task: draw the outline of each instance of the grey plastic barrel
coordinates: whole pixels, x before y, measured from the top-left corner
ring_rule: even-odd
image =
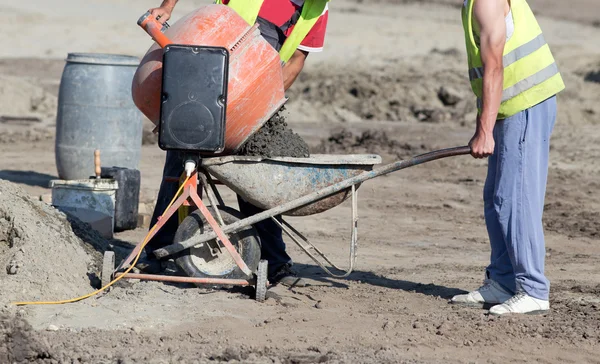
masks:
[[[108,167],[112,166],[137,169],[139,164],[142,139],[142,115],[134,104],[131,95],[131,83],[139,62],[138,58],[132,56],[85,53],[70,53],[67,57],[61,80],[59,91],[55,151],[57,168],[60,179],[84,179],[94,175],[94,149],[101,150],[101,165]]]

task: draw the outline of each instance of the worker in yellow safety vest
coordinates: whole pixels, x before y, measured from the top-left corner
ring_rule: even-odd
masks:
[[[320,52],[323,48],[328,16],[328,0],[217,0],[216,3],[231,7],[245,20],[250,24],[258,23],[261,34],[267,42],[279,52],[283,64],[284,88],[288,89],[302,70],[308,54],[314,52]],[[258,232],[261,243],[261,258],[268,261],[268,279],[271,284],[280,283],[286,285],[302,286],[306,285],[305,281],[297,276],[291,269],[292,261],[286,251],[286,247],[282,237],[282,230],[276,223],[269,219],[254,225]],[[154,257],[152,251],[171,244],[178,226],[178,218],[174,215],[148,244],[146,250],[147,257],[136,266],[140,269],[154,273],[161,269],[161,265]],[[155,223],[177,191],[177,184],[162,182],[151,224]],[[163,176],[181,175],[183,162],[179,153],[168,151]],[[169,19],[178,0],[163,0],[160,7],[148,10],[162,24]],[[263,211],[238,197],[240,211],[247,217]]]
[[[468,75],[477,100],[478,113],[476,131],[470,142],[471,154],[476,158],[488,157],[488,170],[484,190],[484,214],[491,246],[491,259],[483,286],[474,291],[453,297],[450,302],[475,306],[491,306],[489,313],[496,315],[514,313],[541,314],[549,310],[549,282],[544,274],[545,245],[542,218],[548,170],[549,142],[556,118],[556,95],[565,87],[556,63],[539,25],[526,0],[464,0],[462,15],[468,59]]]

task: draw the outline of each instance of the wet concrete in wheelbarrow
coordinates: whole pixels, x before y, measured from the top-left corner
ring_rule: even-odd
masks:
[[[309,148],[307,143],[297,134],[290,129],[283,114],[284,108],[283,108],[264,124],[256,133],[252,135],[242,147],[238,154],[250,156],[273,157],[295,157],[297,158],[309,156]]]

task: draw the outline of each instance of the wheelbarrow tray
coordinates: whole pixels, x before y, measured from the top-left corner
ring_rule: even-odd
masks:
[[[374,165],[381,163],[381,157],[377,155],[366,154],[362,155],[324,155],[316,154],[306,158],[278,157],[269,158],[248,156],[231,156],[202,159],[202,167],[222,183],[238,194],[245,200],[256,206],[266,210],[276,207],[360,174],[366,171],[372,170]],[[340,204],[350,196],[350,187],[329,196],[284,213],[289,216],[303,216],[315,214],[328,210]],[[355,188],[359,187],[358,183]]]

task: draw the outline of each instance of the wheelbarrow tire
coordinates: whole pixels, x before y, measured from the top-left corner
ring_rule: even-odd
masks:
[[[203,244],[183,251],[175,258],[175,262],[189,277],[206,278],[237,279],[248,278],[239,268],[222,244],[220,244],[221,252],[217,258],[213,257],[207,244]],[[260,261],[261,251],[257,232],[251,225],[239,231],[228,235],[230,241],[250,270],[256,272]],[[209,224],[199,210],[196,210],[182,221],[174,237],[174,243],[178,243],[188,239],[197,234],[201,234],[207,231],[212,231]],[[218,208],[224,223],[229,225],[244,218],[242,213],[234,209],[220,205]],[[218,222],[214,207],[208,207],[208,209]],[[215,240],[209,242],[214,248]]]
[[[268,285],[268,264],[267,260],[260,260],[257,270],[256,276],[255,297],[256,301],[260,302],[264,302],[266,298],[267,291]]]
[[[112,276],[114,272],[115,268],[115,255],[114,251],[105,251],[103,258],[103,261],[101,275],[101,282],[102,288],[109,284],[112,280]]]

